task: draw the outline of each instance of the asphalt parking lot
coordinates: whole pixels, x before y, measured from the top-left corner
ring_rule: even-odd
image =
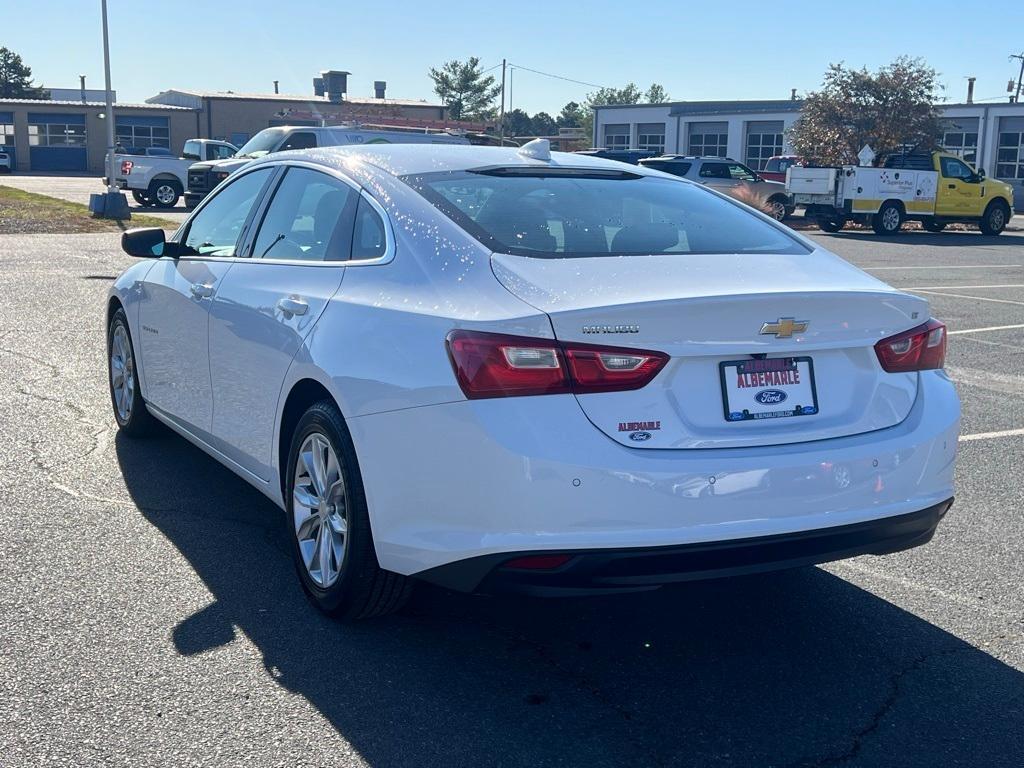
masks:
[[[1024,234],[912,233],[888,240],[859,232],[814,236],[841,255],[898,287],[925,295],[951,331],[947,368],[959,386],[964,412],[955,506],[930,545],[904,553],[764,576],[717,581],[623,597],[562,601],[478,598],[423,588],[400,615],[347,627],[322,617],[303,599],[290,562],[281,513],[252,488],[176,436],[132,443],[116,435],[107,396],[102,321],[105,291],[130,260],[118,252],[116,235],[0,235],[0,279],[7,287],[0,309],[0,586],[0,766],[54,765],[609,766],[1024,766]]]

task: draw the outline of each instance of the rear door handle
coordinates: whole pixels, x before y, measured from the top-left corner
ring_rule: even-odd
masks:
[[[308,304],[302,298],[294,296],[281,298],[277,303],[278,309],[285,313],[298,316],[304,315],[308,309]]]
[[[214,288],[212,284],[196,283],[190,286],[190,291],[194,298],[201,299],[213,297],[214,292]]]

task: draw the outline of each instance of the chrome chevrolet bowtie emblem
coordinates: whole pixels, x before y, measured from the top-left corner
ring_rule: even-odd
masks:
[[[777,338],[790,338],[794,333],[801,333],[805,331],[808,325],[808,321],[798,321],[791,317],[780,318],[774,323],[764,322],[760,330],[760,334],[765,335],[770,335],[774,334]]]

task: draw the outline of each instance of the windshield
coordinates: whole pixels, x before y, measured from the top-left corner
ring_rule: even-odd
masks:
[[[810,250],[781,227],[754,215],[744,207],[685,181],[643,176],[624,172],[594,172],[556,173],[512,168],[480,172],[451,172],[404,177],[405,181],[489,249],[511,254],[548,258],[703,253],[806,253]]]
[[[261,157],[271,152],[279,143],[284,133],[284,129],[279,129],[275,128],[262,130],[254,136],[240,148],[236,156],[242,158],[254,158]]]

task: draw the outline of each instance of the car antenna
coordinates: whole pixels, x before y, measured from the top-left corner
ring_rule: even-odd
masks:
[[[517,153],[525,157],[537,160],[546,161],[551,161],[550,144],[549,140],[539,138],[529,141],[518,149]]]

